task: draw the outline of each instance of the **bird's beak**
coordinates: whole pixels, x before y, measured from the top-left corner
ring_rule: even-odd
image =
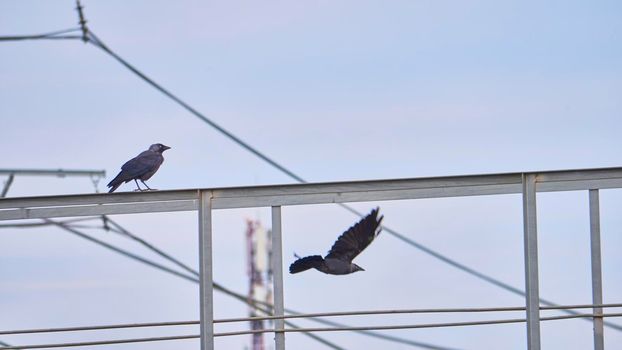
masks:
[[[365,269],[359,266],[360,271],[365,271]]]
[[[163,151],[166,150],[170,149],[171,147],[164,145],[163,146]]]

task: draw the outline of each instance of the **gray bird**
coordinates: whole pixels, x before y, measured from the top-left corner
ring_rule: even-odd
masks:
[[[121,167],[121,172],[106,186],[110,188],[109,193],[111,193],[117,189],[121,184],[134,180],[139,191],[142,191],[137,181],[139,180],[150,190],[149,186],[144,182],[154,175],[164,160],[162,153],[166,150],[171,148],[159,143],[158,143],[150,146],[148,150],[144,151],[134,158],[128,161]]]
[[[326,274],[341,275],[348,274],[365,270],[351,261],[370,244],[381,231],[381,223],[383,216],[378,217],[379,208],[376,208],[368,215],[346,231],[338,238],[326,256],[323,258],[319,255],[308,256],[303,258],[300,258],[290,265],[289,270],[292,274],[301,272],[313,268]]]

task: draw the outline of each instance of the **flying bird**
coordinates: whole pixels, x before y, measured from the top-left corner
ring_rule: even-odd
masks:
[[[143,191],[136,180],[139,180],[150,190],[149,186],[144,182],[154,175],[164,160],[162,153],[171,147],[158,143],[150,146],[148,150],[144,151],[134,158],[131,159],[122,166],[120,173],[106,186],[110,188],[109,193],[111,193],[117,189],[121,184],[134,180],[139,191]]]
[[[314,255],[301,258],[297,256],[298,260],[291,264],[289,268],[290,273],[295,274],[313,268],[326,274],[341,275],[348,274],[365,270],[351,261],[366,248],[375,238],[381,231],[381,223],[383,216],[378,217],[379,208],[376,208],[369,214],[342,234],[336,241],[326,256],[323,258],[319,255]]]

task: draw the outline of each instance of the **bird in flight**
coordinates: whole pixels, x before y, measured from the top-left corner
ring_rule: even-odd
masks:
[[[323,258],[319,255],[314,255],[301,258],[297,256],[298,260],[291,264],[289,268],[290,273],[295,274],[313,268],[323,273],[337,275],[343,275],[365,270],[351,261],[366,248],[375,238],[381,232],[381,223],[383,216],[378,217],[379,208],[375,208],[369,214],[342,234],[336,241],[326,256]]]
[[[110,188],[109,193],[111,193],[117,189],[121,184],[134,180],[139,191],[143,191],[136,180],[140,180],[147,188],[148,191],[152,189],[144,182],[154,175],[164,160],[162,153],[166,150],[170,149],[170,147],[159,143],[157,143],[150,146],[148,150],[144,151],[135,157],[126,162],[121,168],[122,169],[118,175],[106,186]]]

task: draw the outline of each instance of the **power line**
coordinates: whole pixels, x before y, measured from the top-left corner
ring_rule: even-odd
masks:
[[[525,323],[526,319],[521,318],[519,319],[507,319],[476,321],[458,322],[416,324],[402,325],[372,326],[367,326],[332,328],[290,328],[279,331],[287,333],[301,332],[305,334],[309,332],[325,332],[348,331],[377,330],[421,329],[426,328],[439,328],[490,325],[518,323]],[[189,339],[196,339],[201,337],[198,335],[182,335],[177,336],[123,339],[102,341],[72,343],[52,344],[42,344],[0,347],[0,350],[34,349],[47,348],[70,347],[84,346],[107,345],[127,343],[148,342]],[[586,314],[540,317],[541,321],[563,320],[576,318],[613,317],[622,317],[622,313],[612,313],[610,314]],[[276,331],[273,329],[261,329],[257,330],[239,331],[215,333],[215,337],[233,336],[262,333],[271,333]]]
[[[141,72],[110,49],[92,32],[88,31],[89,39],[88,41],[106,52],[131,71],[158,90],[176,102],[197,117],[239,145],[263,160],[280,171],[299,182],[306,183],[306,181],[299,176],[231,133],[192,107]],[[406,243],[446,263],[492,284],[519,295],[524,296],[525,292],[460,263],[441,254],[387,227],[383,227],[387,232]],[[82,31],[83,36],[73,36],[61,37],[56,34],[77,30],[75,29],[31,36],[22,36],[0,37],[0,40],[50,39],[73,39],[80,38],[86,41],[85,37],[87,33],[85,29],[83,18],[81,18],[81,23],[82,27],[78,29]],[[361,216],[356,210],[344,204],[340,204],[345,208],[354,213]],[[606,324],[607,326],[622,331],[622,326],[614,324]],[[558,304],[546,300],[540,299],[543,304],[554,306]],[[82,8],[78,5],[80,13]]]
[[[201,113],[172,93],[157,83],[121,57],[109,48],[90,30],[86,30],[84,19],[81,17],[80,23],[83,27],[37,35],[25,36],[0,37],[0,40],[21,40],[25,39],[58,38],[58,34],[76,31],[82,31],[83,36],[79,36],[71,37],[74,39],[79,38],[84,40],[84,36],[88,35],[88,41],[113,57],[120,63],[139,77],[162,93],[176,102],[192,114],[224,135],[243,148],[255,155],[291,178],[301,183],[308,183],[304,179],[247,143]],[[391,228],[383,226],[384,230],[398,239],[423,252],[450,265],[482,280],[508,291],[521,296],[525,296],[525,292],[518,288],[514,287],[495,278],[478,271],[454,260],[426,246],[411,239]],[[357,210],[341,202],[340,205],[358,216],[363,216]],[[540,302],[546,305],[553,306],[558,305],[541,297]],[[622,326],[610,323],[605,325],[622,332]]]
[[[110,55],[127,68],[153,87],[180,105],[192,114],[212,127],[230,139],[237,144],[250,152],[291,178],[301,183],[308,183],[301,177],[239,138],[189,105],[171,92],[160,85],[140,71],[109,48],[91,31],[89,33],[94,40],[89,41]],[[428,247],[409,238],[395,230],[383,225],[383,229],[388,233],[405,243],[433,257],[469,274],[512,293],[522,296],[527,295],[524,291],[510,285],[448,257]],[[365,216],[352,207],[343,203],[339,203],[339,205],[360,217]],[[606,323],[606,326],[622,332],[622,326],[612,323]],[[557,304],[548,300],[541,298],[540,302],[549,306],[556,306]],[[568,313],[573,314],[569,309]]]
[[[214,324],[283,319],[323,317],[360,316],[367,316],[397,314],[445,313],[471,313],[510,312],[525,311],[526,308],[522,306],[514,307],[497,307],[475,308],[452,308],[418,309],[380,310],[368,310],[337,312],[316,313],[276,316],[269,316],[215,319]],[[12,335],[23,334],[69,332],[133,328],[180,326],[198,325],[201,322],[197,320],[189,321],[152,322],[142,323],[114,324],[105,325],[72,327],[46,328],[32,329],[25,329],[6,331],[0,331],[0,335]],[[597,304],[565,305],[557,307],[544,307],[540,309],[542,310],[578,309],[593,308],[617,308],[622,307],[622,303],[614,304]],[[579,314],[573,316],[580,317],[586,314]],[[566,318],[573,318],[571,317],[562,316]]]
[[[169,261],[180,267],[186,271],[198,277],[199,273],[187,265],[158,248],[154,245],[139,237],[133,234],[127,230],[115,221],[104,215],[105,220],[114,226],[115,230],[114,231],[123,235],[139,243]]]
[[[142,244],[148,248],[194,275],[199,276],[198,272],[157,248],[143,239],[133,234],[114,221],[105,216],[106,220],[116,227],[111,229],[116,232],[121,231],[122,234]],[[458,350],[456,349],[439,346],[423,342],[416,341],[383,334],[369,331],[360,331],[359,333],[372,337],[431,350]],[[250,300],[245,296],[235,292],[213,281],[214,288],[219,291],[251,306],[267,314],[270,314],[271,304],[256,300]],[[128,257],[144,263],[149,260],[136,255],[81,233],[77,235],[82,237]],[[346,325],[336,322],[313,317],[309,319],[318,323],[336,327],[347,327]],[[172,270],[151,261],[148,265],[170,273]],[[198,279],[184,274],[180,274],[175,271],[173,274],[186,279],[198,283]],[[302,314],[301,312],[286,308],[285,311],[291,314]],[[75,229],[67,231],[77,234]],[[290,323],[285,322],[292,327],[298,327]],[[306,334],[311,337],[316,337],[312,334]],[[320,339],[315,339],[323,343],[325,342]]]
[[[357,316],[382,315],[395,314],[450,313],[479,313],[502,312],[512,312],[525,311],[527,307],[521,306],[514,307],[488,307],[478,308],[474,307],[470,308],[445,308],[423,309],[364,310],[354,311],[314,313],[278,316],[253,317],[243,318],[221,319],[213,321],[216,323],[241,322],[241,321],[258,320],[288,319],[297,318],[326,317]],[[555,310],[574,309],[597,308],[617,308],[622,307],[622,303],[615,303],[611,304],[593,304],[565,305],[553,307],[541,307],[540,310]]]
[[[91,31],[85,30],[85,20],[81,17],[80,23],[82,27],[60,31],[36,35],[24,36],[8,36],[0,37],[0,41],[15,40],[38,39],[80,39],[84,40],[88,33],[88,37],[86,40],[110,55],[120,63],[139,77],[162,93],[176,102],[191,113],[248,151],[255,155],[291,178],[301,183],[308,183],[304,179],[236,136],[192,107],[172,93],[160,85],[140,71],[109,48]],[[478,271],[454,260],[426,246],[411,239],[391,228],[383,226],[384,230],[398,239],[427,254],[467,273],[489,283],[518,295],[525,296],[525,292],[518,288],[514,287],[495,278]],[[57,35],[74,31],[81,31],[84,35],[78,36],[61,37]],[[362,216],[362,214],[346,204],[340,203],[340,205],[358,216]],[[605,325],[622,332],[622,326],[616,324],[606,323]],[[558,305],[541,297],[540,302],[546,305],[553,306]],[[82,8],[78,5],[80,13]]]
[[[121,225],[106,216],[103,217],[114,226],[116,231],[138,242],[159,255],[194,275],[198,277],[200,273],[168,254],[122,227]],[[360,333],[372,337],[431,350],[458,350],[417,341],[386,335],[379,333],[367,331],[361,331]],[[252,300],[238,293],[232,291],[214,282],[213,281],[214,288],[263,312],[270,314],[269,310],[273,307],[271,304],[256,300]],[[348,327],[336,322],[313,317],[311,320],[322,324],[338,327]],[[291,314],[298,315],[303,313],[285,307],[285,311]],[[261,307],[269,308],[267,310]]]
[[[48,219],[42,219],[80,237],[87,240],[111,250],[115,251],[117,253],[138,261],[150,266],[161,270],[193,282],[198,283],[198,279],[192,276],[187,275],[152,261],[130,252],[117,247],[111,244],[104,242],[68,226],[68,225]]]
[[[48,225],[54,225],[76,235],[127,257],[143,263],[160,270],[196,283],[198,283],[199,279],[179,272],[140,256],[90,236],[75,229],[74,225],[70,226],[66,223],[85,220],[83,219],[77,219],[61,222],[45,219],[43,224]],[[168,260],[183,268],[195,276],[200,275],[196,271],[137,236],[127,230],[114,221],[104,216],[105,221],[112,223],[115,227],[110,229],[131,238],[157,253]],[[439,346],[427,343],[397,337],[369,331],[357,331],[367,336],[431,350],[457,350],[457,349]],[[269,315],[272,305],[260,301],[250,300],[246,297],[238,293],[232,291],[214,282],[214,288],[219,291],[247,304]],[[309,318],[315,322],[335,327],[349,327],[345,325],[337,322],[315,318]],[[311,333],[306,333],[306,335],[334,349],[343,349]],[[291,314],[298,315],[303,313],[290,309],[285,308],[285,311]],[[299,327],[286,320],[287,325],[294,328]],[[0,227],[15,227],[15,225],[0,225]],[[29,227],[24,225],[20,225],[16,227]],[[94,218],[87,218],[91,220]]]
[[[88,41],[102,50],[107,53],[128,69],[137,75],[146,82],[159,91],[176,102],[188,111],[245,149],[292,178],[305,184],[304,180],[292,172],[252,146],[207,117],[192,107],[172,93],[140,71],[109,48],[90,30],[89,35],[93,40]]]
[[[266,162],[291,178],[301,183],[308,183],[304,179],[247,143],[201,113],[143,73],[121,57],[104,44],[92,31],[88,31],[88,35],[91,40],[88,41],[113,57],[120,63],[153,87],[180,105],[188,111],[230,139],[237,144]],[[391,228],[383,226],[384,230],[398,239],[427,254],[465,272],[494,285],[518,295],[525,296],[524,291],[485,274],[458,262],[426,246],[411,239]],[[364,215],[347,204],[340,203],[340,205],[358,216]],[[540,300],[543,304],[551,306],[558,305],[550,301],[541,298]],[[622,331],[622,326],[614,324],[607,324],[607,326],[617,330]]]
[[[199,284],[199,279],[174,270],[162,265],[117,247],[111,244],[104,242],[63,224],[49,219],[43,219],[47,222],[50,222],[63,229],[80,237],[130,258],[141,262],[150,266],[174,275]],[[245,297],[234,292],[218,284],[213,282],[214,288],[222,292],[246,303],[250,303]],[[336,350],[344,350],[344,349],[314,334],[309,334],[308,336]],[[268,313],[270,311],[253,304],[253,306],[264,312]],[[290,322],[286,322],[291,327],[299,327]]]
[[[434,328],[457,327],[472,326],[517,323],[524,323],[527,319],[508,319],[492,320],[476,321],[458,322],[436,323],[401,325],[375,326],[344,327],[340,328],[314,328],[292,329],[286,329],[282,331],[286,333],[301,332],[324,332],[345,331],[368,330],[388,330],[411,329]],[[610,314],[584,314],[541,317],[540,321],[547,321],[571,319],[575,318],[614,317],[622,317],[622,313],[614,313]],[[275,331],[272,329],[265,329],[263,330],[256,330],[240,331],[221,333],[215,333],[214,336],[229,336],[259,333],[269,333]]]

